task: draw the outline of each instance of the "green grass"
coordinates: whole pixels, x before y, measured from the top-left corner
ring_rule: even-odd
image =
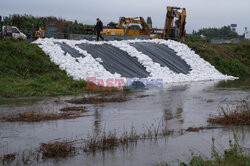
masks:
[[[250,76],[250,42],[244,42],[237,44],[212,44],[202,41],[198,41],[194,42],[190,41],[189,42],[185,42],[185,43],[204,59],[212,64],[218,70],[224,74],[240,77]]]
[[[0,98],[20,97],[31,96],[48,96],[53,95],[76,94],[81,93],[86,91],[86,81],[77,81],[67,75],[65,71],[60,70],[58,66],[51,62],[48,56],[35,44],[29,44],[24,42],[18,41],[6,41],[0,40]]]
[[[211,159],[205,158],[201,156],[193,156],[191,160],[188,162],[187,163],[183,162],[179,163],[180,166],[249,166],[250,164],[250,155],[247,155],[243,153],[242,149],[239,145],[238,143],[238,139],[236,135],[234,135],[234,142],[231,140],[229,140],[229,142],[230,148],[225,150],[220,156],[220,154],[216,149],[214,144],[215,140],[216,139],[212,138],[212,142],[211,155]],[[163,162],[159,164],[156,164],[156,166],[167,166],[170,164]]]

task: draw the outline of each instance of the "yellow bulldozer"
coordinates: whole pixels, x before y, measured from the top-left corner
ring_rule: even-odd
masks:
[[[108,35],[150,35],[151,31],[149,27],[145,21],[143,17],[139,17],[129,18],[121,17],[118,23],[112,22],[109,23],[107,27],[103,29],[103,34]],[[140,26],[141,24],[141,28]]]

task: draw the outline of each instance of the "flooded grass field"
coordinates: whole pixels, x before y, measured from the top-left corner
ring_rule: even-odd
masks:
[[[201,155],[209,158],[211,153],[212,138],[214,138],[216,147],[221,153],[224,149],[229,147],[228,140],[233,138],[234,133],[239,137],[239,144],[247,149],[246,153],[250,153],[250,129],[249,122],[244,125],[242,123],[234,125],[219,123],[211,123],[210,119],[218,116],[222,108],[234,110],[239,109],[239,105],[244,102],[244,110],[249,112],[250,92],[250,83],[249,79],[230,81],[218,81],[198,82],[166,85],[162,90],[139,90],[123,93],[85,94],[78,96],[41,97],[13,99],[4,99],[0,101],[0,156],[2,161],[0,165],[24,165],[28,164],[33,165],[104,165],[108,166],[139,165],[154,165],[160,162],[165,162],[175,165],[180,161],[188,161],[192,158],[192,153]],[[25,120],[28,116],[32,120]],[[236,118],[243,118],[237,115]]]

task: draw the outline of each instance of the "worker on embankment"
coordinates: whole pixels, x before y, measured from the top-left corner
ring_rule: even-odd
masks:
[[[101,36],[100,32],[103,31],[103,25],[102,21],[98,18],[96,20],[97,22],[95,28],[96,33],[97,37],[97,41],[99,41],[99,37],[103,40],[105,39]]]

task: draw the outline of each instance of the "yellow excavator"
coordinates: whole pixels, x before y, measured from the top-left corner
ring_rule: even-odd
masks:
[[[39,30],[35,31],[35,38],[44,38],[45,36],[45,30],[41,27],[39,27]]]
[[[166,16],[164,29],[163,32],[163,39],[169,39],[178,40],[182,40],[185,35],[185,31],[186,17],[186,10],[185,8],[173,7],[167,7],[167,12]],[[178,10],[182,10],[181,12]]]
[[[109,23],[107,27],[103,29],[103,34],[110,35],[150,35],[151,31],[148,26],[143,17],[139,17],[129,18],[121,17],[118,23],[112,22]],[[141,29],[139,25],[141,25],[142,28]]]
[[[119,22],[118,23],[112,22],[109,23],[107,27],[103,29],[103,34],[108,35],[149,35],[151,39],[159,38],[162,39],[168,39],[177,40],[179,41],[183,39],[185,35],[186,14],[186,10],[185,8],[175,7],[167,7],[167,13],[166,15],[164,28],[163,30],[155,29],[150,29],[148,24],[145,21],[143,17],[139,17],[129,18],[121,17]],[[138,28],[135,29],[136,26],[130,24],[137,24],[141,25],[142,29]]]
[[[43,27],[39,27],[41,22],[44,26],[44,17],[43,17],[39,18],[39,19],[35,28],[36,28],[36,30],[34,36],[35,39],[41,38],[45,38],[45,31]]]

